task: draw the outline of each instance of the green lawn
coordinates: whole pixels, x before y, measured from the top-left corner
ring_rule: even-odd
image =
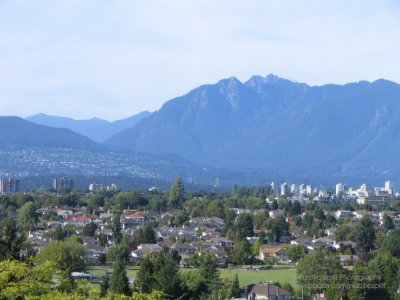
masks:
[[[282,284],[286,282],[292,285],[296,285],[296,270],[293,266],[281,268],[282,267],[274,267],[273,269],[256,271],[250,270],[242,270],[238,269],[234,270],[228,269],[220,270],[221,276],[232,280],[237,273],[240,285],[241,286],[263,282],[271,281],[272,282],[279,282]]]
[[[111,274],[113,270],[111,266],[90,266],[86,268],[86,273],[98,278],[100,278],[105,275],[106,271],[107,272],[111,275]],[[137,267],[126,267],[127,275],[130,281],[133,281],[139,268],[139,267],[135,266]]]
[[[221,277],[233,279],[236,273],[238,275],[240,286],[244,286],[250,284],[269,281],[274,282],[279,282],[282,284],[286,282],[292,285],[296,285],[296,268],[290,265],[288,266],[274,266],[272,269],[268,270],[252,271],[254,270],[228,269],[223,269],[219,270]],[[91,266],[86,268],[86,272],[91,275],[99,278],[103,276],[106,272],[112,273],[112,267],[100,266]],[[133,281],[135,277],[139,267],[129,267],[126,269],[129,280]]]

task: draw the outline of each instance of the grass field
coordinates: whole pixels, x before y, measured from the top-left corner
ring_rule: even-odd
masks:
[[[111,276],[111,274],[113,270],[111,266],[90,266],[86,268],[86,273],[90,274],[90,275],[95,277],[100,278],[106,274],[107,271]],[[136,276],[137,270],[138,272],[139,267],[126,267],[127,275],[130,281],[133,281]]]
[[[228,269],[220,271],[221,277],[225,277],[232,280],[237,273],[239,281],[241,287],[249,284],[253,284],[261,282],[265,282],[269,281],[274,282],[279,282],[282,284],[286,282],[292,285],[296,285],[296,270],[294,267],[288,268],[281,268],[277,267],[269,270],[262,270],[258,271],[250,270],[232,270]]]
[[[272,269],[268,270],[252,271],[254,270],[227,269],[223,269],[219,270],[221,277],[230,279],[234,278],[235,274],[238,274],[239,281],[241,286],[262,282],[272,281],[273,282],[279,282],[282,284],[286,282],[292,285],[296,285],[296,270],[294,266],[274,266]],[[100,266],[91,266],[86,269],[87,273],[91,275],[99,278],[103,276],[106,272],[112,273],[112,267]],[[133,281],[135,277],[139,267],[127,267],[127,274],[130,281]]]

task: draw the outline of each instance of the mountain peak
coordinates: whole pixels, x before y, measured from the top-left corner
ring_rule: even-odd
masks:
[[[281,78],[273,74],[269,74],[265,77],[265,81],[263,82],[268,83],[275,83],[281,80]]]
[[[218,81],[217,85],[220,87],[229,88],[235,87],[241,84],[242,84],[237,78],[232,76],[233,77],[231,77]]]
[[[257,75],[252,76],[247,82],[245,82],[246,85],[252,87],[260,86],[266,84],[274,84],[283,80],[283,79],[273,74],[269,74],[265,77],[264,77]]]

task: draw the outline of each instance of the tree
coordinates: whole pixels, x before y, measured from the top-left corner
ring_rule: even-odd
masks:
[[[303,245],[290,245],[288,248],[288,258],[293,262],[297,262],[307,254],[308,252],[307,248]]]
[[[204,279],[205,291],[206,294],[210,294],[214,288],[217,289],[219,285],[220,281],[219,273],[217,269],[217,262],[215,257],[209,254],[204,254],[201,256],[200,263],[200,276]]]
[[[102,297],[106,296],[109,288],[110,281],[110,277],[108,272],[106,272],[106,273],[102,278],[102,280],[100,286],[100,296]]]
[[[252,219],[250,214],[246,213],[242,213],[244,214],[240,214],[237,218],[235,227],[236,231],[237,239],[243,239],[249,236],[253,236],[254,231],[254,227]]]
[[[316,293],[321,292],[326,289],[322,288],[327,285],[332,278],[334,273],[341,268],[338,256],[324,249],[309,254],[300,259],[297,270],[298,276],[298,281],[299,285],[304,287],[304,290],[310,293]]]
[[[156,238],[155,233],[151,224],[149,223],[147,223],[144,227],[144,228],[139,230],[137,236],[136,240],[137,244],[152,244],[156,243]]]
[[[116,244],[120,243],[123,237],[122,232],[122,228],[120,220],[120,215],[118,214],[114,214],[113,218],[112,229],[112,238],[115,243]]]
[[[318,206],[314,209],[313,214],[314,218],[318,219],[322,221],[325,221],[325,215],[321,207],[319,206]]]
[[[326,296],[327,294],[327,299],[334,300],[348,299],[348,297],[347,297],[351,284],[351,282],[349,282],[349,277],[350,279],[352,275],[351,272],[346,269],[342,268],[342,269],[335,270],[335,272],[329,282],[329,285],[327,289]]]
[[[290,209],[290,215],[293,216],[301,214],[301,207],[300,202],[296,200],[296,201],[293,202],[293,204]]]
[[[277,210],[278,208],[278,204],[277,200],[273,200],[271,208],[273,210]]]
[[[400,258],[400,230],[396,230],[394,231],[389,233],[389,235],[385,237],[383,241],[382,242],[382,249],[387,251],[391,253],[392,255],[397,257]]]
[[[53,282],[53,278],[57,273],[54,264],[47,262],[41,265],[33,266],[31,267],[24,263],[14,260],[7,260],[0,262],[0,272],[1,276],[0,285],[0,299],[25,299],[25,297],[29,297],[29,299],[42,299],[42,296],[51,292]]]
[[[184,199],[185,193],[184,185],[180,176],[176,176],[174,182],[171,187],[169,195],[169,206],[174,209],[179,208],[180,208],[182,204]]]
[[[89,237],[93,237],[95,236],[95,232],[97,228],[97,225],[95,223],[91,222],[87,224],[83,227],[82,235]]]
[[[241,296],[240,286],[238,276],[238,274],[235,274],[234,280],[232,282],[231,293],[230,297],[233,298],[240,298]]]
[[[370,218],[371,217],[367,215],[367,216],[362,217],[357,226],[356,237],[356,241],[359,248],[363,251],[368,252],[374,249],[374,243],[376,238],[373,223]]]
[[[122,261],[116,261],[114,265],[112,276],[111,275],[109,286],[109,291],[115,294],[131,295],[132,294],[131,290],[129,286],[129,281],[126,272],[124,264]]]
[[[0,223],[0,260],[3,260],[11,258],[18,259],[20,258],[20,251],[21,247],[24,242],[24,236],[22,235],[18,236],[17,231],[18,233],[17,225],[14,219],[8,218]]]
[[[154,253],[143,256],[141,264],[141,267],[135,279],[135,290],[146,293],[156,290],[161,291],[173,299],[176,299],[182,296],[183,292],[181,288],[182,284],[181,277],[180,279],[178,264],[169,253]]]
[[[260,231],[258,239],[254,244],[252,247],[252,254],[253,256],[257,256],[259,254],[259,250],[262,245],[266,243],[266,235],[264,231]]]
[[[64,241],[53,240],[46,247],[41,250],[37,257],[39,262],[51,261],[55,263],[59,269],[64,270],[69,277],[70,272],[76,271],[80,271],[84,270],[85,266],[85,250],[84,246],[77,241],[71,238]]]
[[[383,217],[383,226],[386,231],[388,231],[394,229],[395,227],[393,220],[389,215],[385,213]]]
[[[235,247],[232,251],[232,258],[235,264],[239,264],[240,265],[248,263],[251,259],[252,254],[251,247],[247,239],[241,239],[243,240],[237,241],[236,240]]]
[[[27,231],[34,229],[35,226],[38,221],[38,217],[36,212],[36,208],[33,202],[26,202],[21,208],[18,215],[18,220],[19,226],[22,230]]]
[[[271,229],[270,233],[274,240],[274,242],[279,242],[281,237],[289,234],[289,224],[288,224],[283,216],[279,216],[271,221]]]
[[[115,245],[110,248],[107,253],[107,260],[110,262],[114,263],[114,264],[119,261],[125,263],[123,264],[127,264],[129,261],[129,247],[130,246],[125,243],[121,242],[121,243]]]
[[[97,209],[102,206],[104,206],[104,198],[102,195],[98,194],[97,194],[90,197],[87,202],[88,208],[92,213],[93,213],[95,209]]]
[[[64,232],[61,226],[57,226],[55,229],[55,230],[52,235],[52,239],[57,240],[64,240],[65,237]]]

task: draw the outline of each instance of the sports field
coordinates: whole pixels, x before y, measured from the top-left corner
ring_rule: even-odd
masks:
[[[229,279],[233,279],[236,273],[238,275],[240,286],[244,286],[250,284],[269,281],[274,282],[279,282],[282,284],[286,282],[292,285],[296,285],[296,270],[294,266],[279,266],[279,265],[272,268],[273,269],[256,271],[252,270],[230,269],[219,269],[221,276]],[[106,272],[112,273],[112,267],[100,266],[91,266],[86,269],[87,273],[98,278],[102,277]],[[135,277],[139,267],[127,267],[127,274],[131,283]]]
[[[292,266],[283,268],[279,266],[274,266],[274,268],[267,270],[253,271],[255,270],[235,270],[225,269],[220,271],[221,277],[225,277],[229,279],[233,279],[236,273],[238,276],[240,286],[244,286],[249,284],[253,284],[263,282],[279,282],[282,284],[286,282],[294,286],[296,283],[296,269]]]

